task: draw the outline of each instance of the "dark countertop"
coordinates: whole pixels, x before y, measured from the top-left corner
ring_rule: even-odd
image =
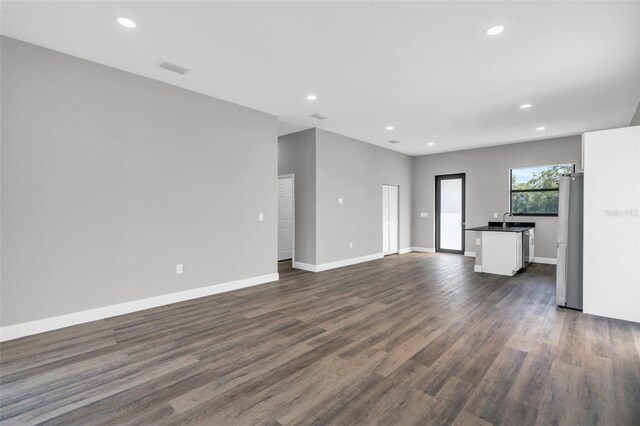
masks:
[[[489,222],[488,226],[484,226],[471,228],[467,228],[466,231],[480,231],[503,232],[524,232],[533,228],[535,228],[535,223],[531,222],[507,222],[507,228],[502,228],[502,222]]]
[[[467,227],[466,231],[480,231],[503,232],[523,232],[531,229],[531,227],[510,227],[504,228],[501,226],[480,226],[482,227],[468,228]]]

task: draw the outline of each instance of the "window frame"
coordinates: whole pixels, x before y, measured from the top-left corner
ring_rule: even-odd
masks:
[[[552,164],[536,166],[526,166],[514,167],[509,169],[509,212],[514,216],[527,217],[525,216],[534,217],[557,217],[559,213],[513,213],[513,193],[534,192],[559,192],[559,188],[531,189],[513,190],[513,170],[518,169],[538,167],[543,167],[562,166],[571,165],[572,169],[571,173],[575,173],[575,163],[560,163],[556,164]]]

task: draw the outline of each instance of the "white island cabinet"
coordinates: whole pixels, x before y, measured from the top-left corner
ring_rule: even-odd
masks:
[[[523,266],[522,232],[496,232],[486,231],[482,233],[482,264],[481,266],[482,272],[496,274],[514,276]]]
[[[489,226],[471,228],[466,231],[476,231],[476,260],[474,271],[479,272],[513,276],[531,262],[534,256],[534,223],[511,223],[505,228],[490,221]]]

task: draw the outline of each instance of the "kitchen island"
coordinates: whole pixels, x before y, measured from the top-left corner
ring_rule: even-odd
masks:
[[[469,228],[465,231],[476,232],[476,262],[474,268],[474,272],[481,272],[512,276],[525,267],[534,257],[534,234],[535,222],[507,222],[505,227],[502,222],[489,222],[487,226]]]

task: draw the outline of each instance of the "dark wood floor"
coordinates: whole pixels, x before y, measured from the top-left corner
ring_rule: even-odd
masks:
[[[293,270],[286,263],[280,264],[281,281],[7,342],[1,345],[1,419],[8,424],[243,424],[444,424],[471,425],[581,424],[640,425],[640,325],[586,315],[554,307],[554,266],[532,264],[524,273],[511,277],[473,273],[473,260],[462,256],[412,253],[316,274]]]

